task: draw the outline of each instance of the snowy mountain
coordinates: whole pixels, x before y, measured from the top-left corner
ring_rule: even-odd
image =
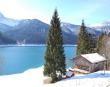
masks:
[[[26,43],[31,44],[36,44],[34,43],[40,44],[44,44],[46,41],[48,31],[49,27],[49,25],[40,21],[41,20],[33,19],[28,19],[24,20],[21,20],[18,25],[15,26],[13,30],[8,31],[4,33],[7,37],[11,37],[12,39],[16,41],[19,40],[26,40]]]
[[[12,30],[14,28],[11,26],[9,26],[5,24],[0,23],[0,32],[4,32]]]
[[[9,26],[16,26],[19,22],[19,20],[13,20],[15,19],[6,18],[1,12],[0,15],[0,24],[5,24]]]
[[[29,19],[19,20],[11,19],[6,17],[2,14],[0,12],[0,30],[5,36],[10,38],[16,41],[19,40],[23,40],[25,39],[27,44],[37,44],[35,43],[40,44],[45,44],[47,39],[48,32],[50,25],[47,24],[37,19]],[[80,25],[70,24],[72,23],[61,22],[61,27],[63,35],[64,43],[67,44],[76,44],[77,42],[77,40],[80,28]],[[93,26],[91,27],[87,27],[87,30],[91,33],[97,36],[103,31],[101,30],[106,28],[104,27],[109,28],[110,28],[110,26],[108,26],[110,23],[110,22],[106,22],[108,23],[102,24],[105,26],[101,27],[103,26],[96,26],[98,27]]]
[[[6,17],[1,13],[0,14],[0,31],[3,32],[9,31],[14,29],[14,26],[18,25],[20,20],[11,19]]]
[[[61,25],[62,31],[64,31],[64,32],[76,35],[78,35],[80,27],[79,25],[69,24],[71,23],[66,23],[62,22]]]
[[[4,34],[8,37],[12,38],[14,40],[24,40],[25,38],[26,42],[26,43],[31,44],[37,44],[35,43],[40,44],[45,44],[47,39],[48,32],[50,25],[47,24],[42,22],[43,21],[41,21],[37,19],[27,19],[19,21],[19,24],[13,27],[12,30],[5,32]],[[80,28],[80,25],[76,25],[68,23],[66,23],[62,22],[61,25],[61,27],[63,35],[64,43],[67,44],[76,44],[77,42],[77,40]],[[89,32],[95,34],[93,35],[97,35],[99,32],[94,29],[87,27],[87,28]]]
[[[110,21],[105,21],[105,22],[95,25],[89,26],[92,28],[96,30],[101,32],[105,32],[109,33],[110,31]]]
[[[48,32],[50,25],[47,24],[40,21],[41,20],[35,19],[27,19],[25,20],[21,20],[18,25],[15,26],[14,29],[9,31],[5,32],[5,35],[8,37],[10,37],[15,40],[24,40],[25,38],[26,42],[26,43],[31,44],[35,44],[35,43],[39,44],[43,44],[46,43]],[[61,23],[61,26],[63,35],[64,43],[67,44],[76,44],[77,40],[78,33],[79,31],[79,27],[81,26],[77,25],[73,25],[68,23]]]

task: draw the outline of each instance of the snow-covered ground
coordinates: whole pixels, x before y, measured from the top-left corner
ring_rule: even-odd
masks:
[[[31,69],[24,72],[24,73],[12,75],[0,76],[0,87],[110,87],[109,84],[110,86],[110,71],[106,71],[105,74],[106,75],[102,75],[104,74],[104,71],[100,71],[95,73],[89,74],[87,75],[77,76],[67,79],[63,80],[53,84],[45,84],[44,86],[43,81],[44,78],[43,73],[43,67],[40,67],[36,69]]]

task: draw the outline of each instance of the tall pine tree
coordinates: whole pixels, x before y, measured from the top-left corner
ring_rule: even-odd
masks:
[[[107,37],[107,34],[102,32],[102,33],[99,37],[97,41],[97,51],[98,53],[103,55],[104,54],[106,53],[104,52],[105,50],[104,51],[106,42],[104,41],[105,37],[106,35]]]
[[[93,39],[94,35],[88,32],[86,27],[84,23],[84,20],[82,20],[82,25],[81,25],[79,34],[78,38],[77,51],[77,55],[90,53],[95,52],[96,43],[95,39],[94,37]]]
[[[88,33],[85,26],[84,21],[83,19],[82,21],[82,25],[81,25],[79,34],[78,38],[77,51],[77,55],[83,54],[87,53],[88,47]]]
[[[60,25],[60,21],[58,15],[57,10],[55,10],[54,14],[51,21],[51,24],[48,35],[47,47],[45,55],[45,59],[44,70],[44,75],[46,75],[52,78],[53,82],[58,80],[63,78],[62,77],[64,74],[65,76],[66,70],[65,57],[64,53],[63,42],[63,38],[61,29]]]
[[[88,49],[88,53],[90,53],[97,52],[96,48],[97,44],[97,40],[95,35],[90,33],[88,33],[88,47],[89,45]]]

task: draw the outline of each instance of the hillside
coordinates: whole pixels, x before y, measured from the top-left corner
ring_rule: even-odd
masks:
[[[0,32],[0,45],[9,44],[15,44],[17,42],[5,36]]]
[[[36,19],[31,19],[33,20],[30,19],[26,19],[28,20],[21,20],[19,24],[16,26],[15,26],[13,30],[3,33],[8,37],[10,37],[16,41],[17,40],[24,40],[25,38],[26,42],[26,43],[31,44],[37,43],[38,44],[42,44],[46,42],[47,32],[48,34],[48,28],[49,28],[48,24],[46,24]]]
[[[16,41],[17,40],[23,40],[25,39],[27,44],[45,44],[47,39],[48,31],[50,26],[48,24],[44,23],[39,20],[35,19],[28,19],[24,20],[21,20],[17,26],[16,26],[11,30],[4,33],[7,37],[11,37],[12,39]],[[68,23],[68,24],[66,27],[62,22],[61,26],[63,34],[64,39],[64,43],[67,44],[76,44],[77,40],[77,38],[79,30],[79,25],[73,25]],[[73,27],[70,27],[71,26]]]
[[[18,25],[14,27],[15,28],[11,30],[4,33],[7,37],[11,37],[13,40],[17,41],[15,40],[23,40],[25,39],[27,44],[45,44],[47,39],[48,31],[50,26],[48,24],[44,23],[39,20],[35,19],[28,19],[26,20],[21,20]],[[63,35],[64,43],[65,44],[76,44],[77,42],[77,40],[79,32],[80,27],[79,25],[69,24],[71,23],[66,23],[62,22],[61,25]],[[88,31],[92,33],[96,36],[99,35],[100,32],[94,29],[87,27]],[[14,36],[12,37],[10,36]]]

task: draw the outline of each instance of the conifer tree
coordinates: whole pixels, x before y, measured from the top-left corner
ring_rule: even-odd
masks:
[[[96,48],[97,42],[96,38],[94,34],[88,33],[88,45],[89,43],[88,47],[89,45],[88,49],[88,53],[92,53],[97,51]]]
[[[94,35],[87,31],[87,29],[84,23],[84,20],[82,20],[82,25],[81,25],[79,34],[78,38],[77,51],[77,55],[85,54],[90,53],[91,53],[95,52],[96,44],[96,42],[94,38],[93,39]]]
[[[84,21],[83,19],[82,21],[82,25],[81,25],[79,34],[78,38],[77,51],[77,55],[88,53],[88,45],[89,47],[88,40],[88,33],[85,26]]]
[[[48,37],[47,46],[45,56],[44,72],[44,75],[46,75],[52,78],[53,82],[57,81],[58,80],[62,79],[62,76],[65,75],[66,71],[65,57],[64,53],[63,42],[63,38],[61,29],[60,25],[60,21],[58,15],[57,10],[55,10],[54,14],[51,21],[51,25],[49,30]]]
[[[105,47],[104,48],[105,41],[104,43],[104,38],[106,35],[106,33],[102,33],[99,37],[97,43],[97,52],[100,54],[106,54],[104,53],[104,49]]]

